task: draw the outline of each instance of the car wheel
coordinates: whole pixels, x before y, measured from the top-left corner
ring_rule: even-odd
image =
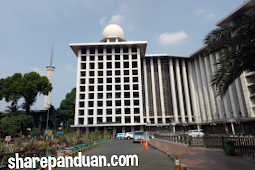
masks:
[[[128,141],[130,138],[131,137],[127,137]]]

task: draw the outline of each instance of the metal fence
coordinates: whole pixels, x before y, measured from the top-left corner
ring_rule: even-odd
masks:
[[[215,136],[211,136],[197,137],[193,137],[183,134],[178,135],[166,134],[154,134],[155,138],[161,139],[174,142],[186,144],[191,147],[194,146],[199,146],[224,150],[225,151],[224,141],[234,141],[235,150],[235,154],[237,155],[246,156],[255,157],[255,137],[235,137]]]

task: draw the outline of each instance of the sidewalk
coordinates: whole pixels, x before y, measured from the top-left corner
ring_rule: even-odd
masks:
[[[248,170],[254,170],[255,168],[255,161],[251,159],[246,159],[240,156],[227,156],[224,152],[219,150],[209,149],[201,147],[187,147],[179,144],[175,144],[172,142],[162,140],[158,139],[151,139],[147,142],[157,148],[160,148],[168,152],[174,156],[178,156],[179,160],[189,168],[193,170]]]

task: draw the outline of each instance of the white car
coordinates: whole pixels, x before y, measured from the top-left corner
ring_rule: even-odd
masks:
[[[186,134],[190,135],[188,136],[197,137],[203,137],[204,135],[203,131],[201,128],[198,132],[198,129],[194,130],[190,130],[185,133]],[[199,131],[200,131],[200,132],[199,133]]]
[[[125,135],[125,139],[129,139],[127,140],[132,139],[133,139],[134,132],[126,132]]]

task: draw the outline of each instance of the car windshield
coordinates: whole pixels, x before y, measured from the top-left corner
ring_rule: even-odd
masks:
[[[143,132],[136,132],[133,134],[138,135],[143,135]]]

